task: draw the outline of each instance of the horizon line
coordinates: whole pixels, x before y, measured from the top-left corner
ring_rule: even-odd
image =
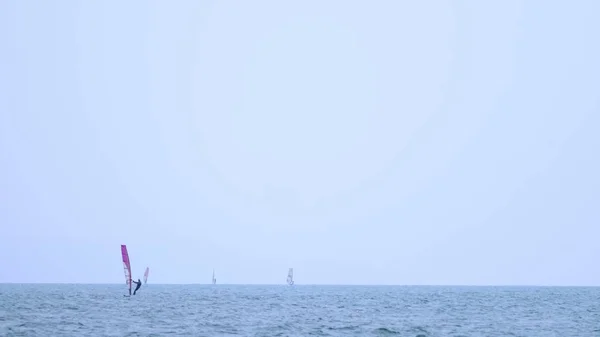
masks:
[[[292,286],[342,286],[346,287],[350,286],[355,287],[498,287],[534,287],[538,288],[567,287],[600,287],[600,285],[551,285],[517,284],[326,284],[310,283],[298,284],[296,283]],[[283,283],[222,283],[218,284],[206,283],[148,283],[143,286],[153,285],[164,286],[224,286],[281,286],[290,287],[290,285]],[[0,285],[125,285],[122,283],[114,283],[100,282],[96,283],[82,282],[0,282]]]

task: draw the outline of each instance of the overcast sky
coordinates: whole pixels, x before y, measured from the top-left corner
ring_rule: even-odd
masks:
[[[600,1],[505,0],[501,1],[197,1],[55,1],[9,0],[0,3],[0,282],[53,282],[124,283],[119,245],[127,243],[135,279],[149,266],[151,283],[210,283],[213,267],[219,283],[285,283],[288,267],[295,267],[296,284],[475,284],[600,285],[600,53]]]

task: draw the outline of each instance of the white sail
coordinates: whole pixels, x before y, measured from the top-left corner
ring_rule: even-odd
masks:
[[[147,267],[144,274],[144,284],[147,284],[147,280],[149,275],[149,267]]]
[[[287,279],[287,283],[288,285],[292,285],[294,284],[293,275],[293,268],[289,268]]]
[[[216,284],[216,281],[214,269],[213,268],[212,283],[212,284]]]

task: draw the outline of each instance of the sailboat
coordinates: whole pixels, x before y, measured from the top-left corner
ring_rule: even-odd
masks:
[[[289,268],[287,279],[287,284],[291,286],[292,285],[294,284],[293,275],[293,268]]]
[[[214,269],[213,268],[212,283],[213,285],[216,284],[216,281]]]
[[[126,245],[121,245],[122,260],[123,264],[124,271],[126,283],[127,287],[128,285],[129,296],[131,296],[132,287],[131,268],[129,257]]]
[[[147,267],[144,274],[144,285],[148,284],[147,283],[147,281],[149,273],[149,267]]]

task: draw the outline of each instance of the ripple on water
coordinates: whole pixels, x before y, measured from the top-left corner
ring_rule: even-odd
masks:
[[[105,336],[404,336],[419,337],[442,336],[506,336],[511,334],[534,337],[562,335],[583,337],[599,335],[600,309],[600,288],[584,288],[386,287],[280,286],[167,286],[157,285],[145,286],[137,296],[123,297],[123,287],[116,285],[0,285],[0,336],[100,335]]]

